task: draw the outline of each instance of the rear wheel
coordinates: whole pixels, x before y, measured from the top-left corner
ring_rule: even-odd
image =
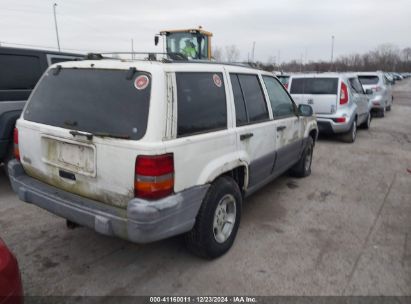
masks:
[[[342,136],[343,141],[349,143],[354,143],[356,138],[357,132],[357,123],[356,119],[355,119],[352,124],[350,129],[347,133]]]
[[[363,124],[362,127],[365,129],[369,129],[370,127],[372,117],[371,112],[370,114],[369,112],[366,120]]]
[[[290,173],[292,176],[299,177],[305,177],[310,175],[311,173],[311,167],[314,144],[314,140],[311,136],[308,138],[308,142],[306,147],[301,157],[301,158],[296,165],[292,168],[291,167]]]
[[[195,254],[205,258],[211,259],[216,258],[224,254],[231,248],[237,233],[241,216],[242,196],[238,185],[231,177],[223,176],[212,183],[204,199],[201,207],[196,219],[196,222],[192,230],[185,235],[185,239],[188,249]]]

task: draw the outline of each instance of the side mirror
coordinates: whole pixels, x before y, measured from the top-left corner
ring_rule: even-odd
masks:
[[[159,42],[159,37],[157,34],[154,38],[155,47],[156,46],[157,46]]]
[[[298,113],[300,116],[307,117],[313,116],[313,110],[311,106],[306,104],[300,104],[298,107]]]
[[[366,95],[373,95],[373,91],[370,89],[366,89],[365,92]]]

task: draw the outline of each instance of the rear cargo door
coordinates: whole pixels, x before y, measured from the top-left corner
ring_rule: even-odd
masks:
[[[311,106],[316,114],[330,114],[336,111],[338,95],[338,78],[334,77],[313,77],[311,78],[308,77],[304,78],[293,78],[291,85],[290,92],[294,100],[298,104],[307,104]]]
[[[30,99],[23,115],[24,119],[19,125],[20,148],[22,162],[27,174],[49,184],[64,190],[108,204],[126,208],[126,203],[133,197],[134,181],[134,167],[136,156],[139,152],[138,142],[146,133],[150,97],[151,77],[148,73],[124,70],[56,68],[46,72]]]

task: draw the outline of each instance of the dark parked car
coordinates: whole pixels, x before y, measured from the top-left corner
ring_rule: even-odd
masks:
[[[7,163],[12,156],[12,136],[15,123],[21,112],[32,90],[42,75],[49,65],[60,62],[82,59],[84,55],[43,50],[0,47],[0,163]]]
[[[20,273],[17,261],[13,254],[10,251],[2,240],[0,238],[0,304],[18,304],[23,303],[23,294]]]

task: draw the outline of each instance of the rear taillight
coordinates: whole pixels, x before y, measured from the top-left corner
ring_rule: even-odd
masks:
[[[135,197],[150,199],[157,199],[162,198],[173,193],[174,189],[174,163],[173,154],[163,154],[165,155],[147,156],[138,156],[136,160],[135,169]]]
[[[340,99],[340,105],[344,105],[344,104],[348,103],[348,92],[347,85],[343,82],[341,82]]]
[[[288,83],[284,83],[283,86],[284,84],[285,89],[288,89]]]
[[[337,117],[339,118],[334,118],[333,121],[337,123],[345,123],[346,121],[346,117]]]
[[[13,135],[13,141],[14,145],[13,152],[14,156],[17,160],[21,160],[20,159],[19,142],[18,131],[17,127],[16,129],[15,127]]]

